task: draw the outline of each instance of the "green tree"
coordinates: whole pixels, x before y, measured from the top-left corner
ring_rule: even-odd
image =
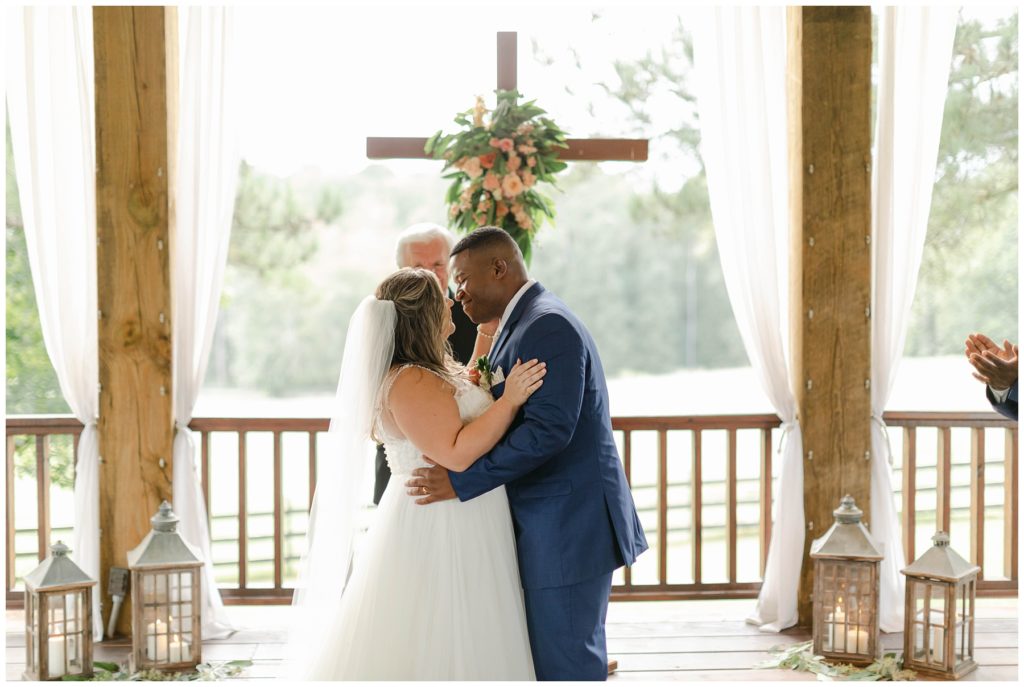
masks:
[[[990,26],[973,19],[961,20],[956,33],[926,245],[907,339],[906,354],[916,356],[961,354],[967,333],[980,330],[997,339],[1015,339],[1017,330],[1018,254],[1017,237],[1018,209],[1018,14],[1014,11]]]

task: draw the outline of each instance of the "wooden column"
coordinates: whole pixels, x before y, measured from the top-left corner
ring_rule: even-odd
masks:
[[[150,529],[149,521],[162,499],[171,499],[172,447],[170,243],[173,133],[169,124],[175,107],[177,44],[175,7],[94,7],[97,161],[97,196],[100,411],[98,426],[101,458],[100,503],[101,593],[104,599],[104,623],[111,604],[105,593],[110,566],[126,566],[126,552],[137,545]],[[130,596],[121,612],[118,633],[130,633]]]
[[[791,312],[793,373],[804,444],[804,502],[807,525],[798,604],[801,625],[811,625],[813,568],[808,554],[811,540],[822,535],[833,522],[832,513],[845,493],[851,494],[865,514],[869,514],[870,463],[866,458],[870,449],[870,337],[871,129],[870,125],[871,17],[870,7],[807,7],[788,8],[789,51],[788,80],[792,230],[792,307]]]

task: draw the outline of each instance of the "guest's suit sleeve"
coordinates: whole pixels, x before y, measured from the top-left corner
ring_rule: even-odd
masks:
[[[585,386],[587,353],[583,340],[573,326],[558,314],[548,314],[531,323],[523,334],[515,356],[525,361],[535,358],[547,364],[547,372],[542,387],[530,397],[521,411],[522,418],[495,447],[462,473],[450,473],[452,484],[461,501],[469,500],[529,473],[557,455],[567,447],[574,434],[580,414]]]
[[[995,411],[1012,420],[1018,420],[1018,382],[1014,382],[1009,391],[1006,398],[1001,402],[997,402],[992,393],[991,389],[986,386],[986,394]]]

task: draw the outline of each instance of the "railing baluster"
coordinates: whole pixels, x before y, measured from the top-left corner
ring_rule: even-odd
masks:
[[[1018,577],[1018,539],[1017,535],[1018,517],[1018,430],[1014,428],[1005,429],[1004,466],[1004,575],[1008,580],[1017,581]]]
[[[211,476],[210,467],[210,456],[209,445],[210,435],[209,431],[201,431],[201,460],[202,482],[208,522],[212,523],[211,497],[210,480]]]
[[[948,533],[950,529],[951,457],[951,427],[940,427],[938,431],[939,436],[936,472],[936,522],[940,524],[939,529]]]
[[[6,492],[6,509],[7,525],[6,532],[7,536],[6,547],[7,562],[6,571],[6,588],[8,592],[14,588],[16,580],[16,557],[15,540],[16,534],[15,511],[15,470],[14,472],[16,443],[14,435],[7,435]]]
[[[771,428],[761,428],[761,449],[760,504],[761,508],[760,519],[760,568],[762,579],[765,573],[771,538],[772,518],[772,453]]]
[[[902,523],[905,558],[908,564],[915,560],[916,509],[917,436],[915,427],[904,427],[902,474]]]
[[[274,495],[273,499],[274,519],[274,585],[276,589],[282,588],[283,548],[283,513],[282,502],[283,494],[282,471],[282,441],[281,432],[275,431],[273,435],[273,483]]]
[[[631,431],[627,429],[623,431],[623,453],[624,471],[627,482],[631,487],[632,482],[631,469]],[[627,566],[624,571],[624,584],[627,589],[632,588],[631,567]]]
[[[316,486],[317,470],[317,434],[315,430],[308,432],[308,491],[308,499],[309,508],[312,507]]]
[[[238,526],[239,572],[239,589],[246,589],[247,568],[246,564],[247,552],[247,507],[246,488],[247,484],[246,473],[246,431],[242,430],[238,432],[239,485],[238,500],[238,515],[239,519]]]
[[[737,579],[737,505],[736,501],[737,491],[737,431],[734,427],[728,430],[727,471],[726,524],[728,541],[727,556],[728,579],[730,583],[735,583]]]
[[[985,498],[984,494],[985,482],[985,453],[984,428],[971,428],[970,516],[970,560],[983,568],[978,579],[983,579],[985,574],[983,549],[984,541]]]
[[[38,556],[40,561],[44,560],[48,554],[50,533],[49,498],[50,475],[49,464],[49,434],[41,434],[35,436],[36,446],[37,509]]]
[[[702,577],[702,459],[702,438],[700,429],[693,429],[693,461],[691,487],[692,491],[691,502],[692,515],[691,519],[693,531],[692,539],[693,545],[693,579],[695,584],[700,584]]]
[[[663,429],[658,429],[658,500],[659,574],[659,580],[662,585],[667,584],[668,512],[668,481],[667,458],[667,431]]]

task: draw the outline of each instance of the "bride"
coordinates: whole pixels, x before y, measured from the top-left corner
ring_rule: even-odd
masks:
[[[397,479],[385,492],[366,535],[357,540],[361,508],[369,491],[374,440],[385,443],[389,467],[398,476],[424,466],[423,453],[450,470],[462,471],[498,442],[527,398],[541,386],[546,366],[534,360],[511,369],[500,400],[474,384],[451,357],[446,341],[453,328],[450,305],[431,271],[407,268],[389,276],[362,302],[350,321],[327,451],[323,453],[307,533],[307,549],[295,600],[296,612],[288,644],[288,671],[292,677],[313,680],[533,680],[534,674],[509,507],[504,486],[465,503],[453,500],[418,507]]]

